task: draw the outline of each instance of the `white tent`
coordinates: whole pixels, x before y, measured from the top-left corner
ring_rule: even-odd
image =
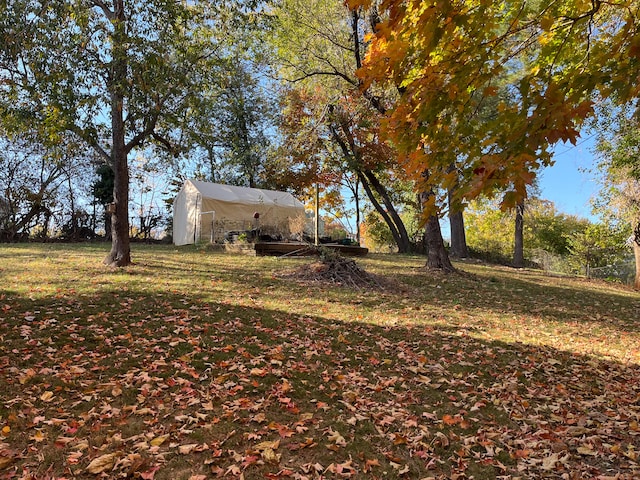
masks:
[[[194,180],[187,180],[174,200],[173,207],[173,240],[176,245],[191,244],[202,241],[218,241],[224,238],[224,234],[231,231],[239,232],[256,229],[273,234],[289,235],[291,231],[291,223],[304,217],[304,206],[291,193],[269,190],[225,185]]]

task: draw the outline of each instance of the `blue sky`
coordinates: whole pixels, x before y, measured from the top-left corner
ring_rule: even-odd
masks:
[[[587,136],[578,141],[576,146],[563,144],[557,146],[554,154],[555,164],[544,169],[539,178],[539,182],[542,198],[550,200],[554,202],[559,211],[595,220],[591,212],[590,200],[597,192],[599,187],[596,181],[596,175],[591,171],[594,167],[594,157],[592,153],[594,142],[593,136]]]
[[[542,170],[538,177],[541,198],[553,201],[558,211],[564,213],[574,215],[597,222],[598,218],[591,213],[590,199],[600,190],[593,172],[595,159],[593,154],[594,142],[593,136],[586,136],[578,140],[576,146],[569,144],[559,144],[555,149],[554,157],[555,161],[553,165]],[[450,236],[449,223],[446,217],[441,221],[442,235],[448,240]]]

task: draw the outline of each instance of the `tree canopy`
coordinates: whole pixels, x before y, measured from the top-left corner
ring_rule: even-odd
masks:
[[[473,198],[481,193],[507,188],[503,203],[513,206],[525,193],[526,185],[532,182],[538,167],[552,163],[549,146],[559,141],[575,143],[584,120],[593,113],[593,103],[597,95],[605,97],[614,93],[623,101],[638,94],[638,75],[639,71],[640,41],[636,16],[638,2],[627,1],[615,3],[577,0],[557,2],[492,2],[481,0],[431,3],[418,0],[385,0],[379,5],[381,22],[373,35],[364,67],[358,72],[366,87],[372,84],[391,85],[398,91],[398,97],[386,119],[385,132],[403,154],[402,162],[412,178],[429,186],[448,187],[456,180],[447,169],[454,159],[466,158],[466,166],[456,191],[459,198]],[[495,98],[504,84],[509,97],[499,100],[492,118],[479,118],[476,114],[485,102]],[[370,0],[349,0],[351,8],[378,8],[377,3]]]

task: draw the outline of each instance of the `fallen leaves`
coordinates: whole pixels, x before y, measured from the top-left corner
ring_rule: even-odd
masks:
[[[87,473],[98,474],[110,471],[113,468],[118,457],[118,454],[114,453],[102,455],[92,460],[86,468]]]
[[[8,467],[9,466],[14,462],[15,458],[16,457],[10,456],[0,455],[0,470],[1,470]]]
[[[154,438],[149,442],[151,446],[158,447],[164,443],[169,437],[170,436],[169,434],[165,434]]]
[[[52,391],[46,391],[40,396],[40,400],[41,400],[44,402],[50,402],[53,400],[54,394]]]
[[[36,371],[32,368],[27,368],[19,375],[18,379],[20,384],[24,385],[28,382],[34,377],[36,376]]]
[[[190,444],[182,445],[178,446],[178,452],[182,455],[188,455],[197,452],[202,452],[209,449],[209,446],[206,444],[199,444]]]
[[[582,477],[630,479],[639,476],[638,455],[640,448],[639,366],[559,350],[548,346],[489,340],[473,325],[485,327],[489,320],[462,308],[449,318],[437,319],[432,304],[419,305],[407,297],[395,308],[396,299],[382,295],[331,298],[321,318],[310,304],[319,291],[281,292],[279,284],[263,286],[253,300],[243,297],[241,285],[222,294],[210,290],[201,298],[169,279],[166,289],[149,282],[135,284],[136,275],[125,276],[115,291],[77,294],[58,293],[21,307],[15,299],[2,299],[11,303],[6,323],[0,324],[0,375],[5,387],[0,393],[0,440],[12,445],[0,443],[0,468],[4,476],[37,475],[49,468],[59,477],[101,476],[150,479],[179,465],[193,478],[370,478],[390,475],[396,478],[466,478],[474,471],[476,475],[533,478],[574,474]],[[257,301],[265,302],[266,293],[289,303],[283,308],[256,306]],[[375,315],[389,324],[376,325],[350,319]],[[503,318],[505,330],[519,325],[512,315]],[[57,460],[35,467],[52,450]],[[208,274],[220,266],[207,263]],[[367,315],[369,304],[378,305]],[[297,296],[308,299],[297,305]]]
[[[12,450],[8,444],[0,442],[0,471],[9,467],[16,462],[18,458],[18,453]]]
[[[348,444],[346,440],[338,431],[335,431],[330,427],[327,432],[327,438],[332,444],[327,447],[332,449],[335,447],[344,447]]]
[[[256,445],[253,449],[255,452],[259,453],[261,457],[265,462],[270,463],[279,463],[282,454],[277,454],[276,451],[280,445],[280,440],[275,441],[268,441],[262,442]]]

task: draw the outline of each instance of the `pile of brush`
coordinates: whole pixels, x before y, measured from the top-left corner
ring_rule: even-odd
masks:
[[[300,268],[284,276],[306,282],[323,283],[328,283],[347,287],[358,290],[371,289],[384,289],[383,285],[374,275],[370,274],[360,267],[357,264],[353,259],[345,257],[335,250],[321,247],[318,250],[318,261]]]

